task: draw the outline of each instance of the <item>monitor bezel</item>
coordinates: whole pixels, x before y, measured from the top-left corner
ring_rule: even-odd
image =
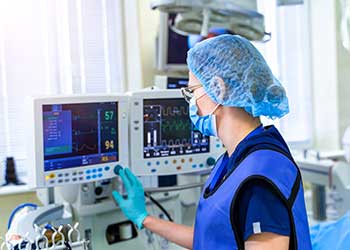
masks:
[[[153,167],[158,161],[162,162],[166,161],[171,162],[174,160],[179,160],[183,158],[187,159],[192,158],[194,162],[198,162],[209,157],[218,157],[223,151],[222,145],[219,139],[214,137],[210,137],[209,152],[184,155],[167,156],[152,158],[144,158],[144,145],[143,112],[143,101],[146,99],[164,99],[183,98],[180,89],[168,90],[164,90],[156,89],[158,90],[153,90],[134,92],[130,94],[130,145],[132,145],[133,154],[130,160],[130,167],[135,174],[139,176],[162,175],[182,174],[185,173],[199,172],[212,166],[206,166],[202,168],[191,169],[189,168],[183,169],[179,171],[173,169],[174,165],[165,166],[163,165],[159,166],[159,171],[151,173],[148,169],[144,169],[145,162],[151,162]],[[133,104],[138,103],[136,106]],[[220,147],[216,146],[220,144]]]
[[[168,26],[169,14],[167,13],[161,12],[160,14],[159,31],[157,39],[156,53],[157,63],[157,68],[159,71],[172,72],[186,72],[188,71],[188,67],[186,63],[182,64],[174,64],[168,63],[167,58],[168,60],[168,37],[169,33],[168,30]]]

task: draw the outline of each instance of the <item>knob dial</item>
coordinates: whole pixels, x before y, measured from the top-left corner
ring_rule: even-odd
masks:
[[[213,157],[209,157],[206,162],[208,166],[214,166],[216,161]]]

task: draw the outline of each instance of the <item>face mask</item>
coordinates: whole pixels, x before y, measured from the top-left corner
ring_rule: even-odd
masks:
[[[190,102],[189,110],[190,118],[195,127],[204,135],[209,136],[217,136],[216,120],[216,116],[213,114],[215,111],[220,105],[220,104],[217,105],[213,111],[209,114],[205,116],[199,116],[195,98],[192,98]]]

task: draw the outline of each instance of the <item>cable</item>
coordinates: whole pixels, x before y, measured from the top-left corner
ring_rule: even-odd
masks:
[[[18,205],[12,212],[9,218],[8,223],[8,230],[9,230],[13,219],[16,213],[20,210],[26,207],[31,207],[35,208],[39,207],[35,204],[31,203],[25,203]]]
[[[146,192],[149,193],[165,192],[178,191],[195,188],[204,186],[205,184],[205,182],[199,182],[201,183],[196,183],[180,185],[176,186],[166,187],[146,188],[145,189]]]
[[[165,214],[169,221],[173,222],[173,220],[170,215],[162,205],[152,197],[149,193],[145,192],[145,196],[151,200],[149,201],[151,201]]]

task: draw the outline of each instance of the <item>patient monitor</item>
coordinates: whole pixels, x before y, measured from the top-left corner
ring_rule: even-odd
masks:
[[[114,168],[117,164],[123,167],[128,166],[128,137],[123,135],[128,135],[128,100],[126,96],[105,96],[92,95],[86,96],[44,97],[31,99],[31,116],[30,123],[31,129],[29,143],[29,163],[31,167],[32,183],[34,187],[46,187],[89,182],[115,177]]]
[[[189,117],[189,105],[183,98],[179,90],[153,90],[151,91],[145,91],[135,92],[131,94],[130,105],[130,143],[133,154],[130,160],[132,169],[135,174],[140,176],[155,175],[163,175],[178,174],[201,171],[209,168],[215,164],[215,159],[222,151],[221,142],[217,139],[202,135],[193,125]]]

